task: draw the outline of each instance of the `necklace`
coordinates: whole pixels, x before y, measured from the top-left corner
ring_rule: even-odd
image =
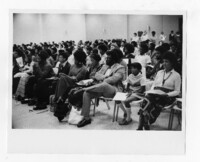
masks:
[[[164,79],[165,77],[166,72],[164,71],[163,79],[162,83],[162,87],[164,85],[166,80],[169,79],[170,75],[171,77],[172,72],[170,72],[170,74],[166,77],[168,78]]]

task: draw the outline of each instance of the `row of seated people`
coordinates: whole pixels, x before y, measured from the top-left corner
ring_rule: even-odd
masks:
[[[146,65],[144,65],[137,59],[136,63],[128,62],[128,69],[126,64],[123,60],[123,54],[121,50],[115,47],[108,51],[104,44],[99,44],[98,49],[100,54],[93,52],[87,57],[84,51],[80,49],[76,50],[73,55],[74,64],[70,65],[67,52],[61,52],[59,55],[59,61],[60,63],[58,73],[54,79],[54,81],[46,79],[55,75],[51,66],[47,60],[48,55],[45,50],[41,50],[37,56],[37,60],[31,60],[34,62],[26,75],[21,76],[16,93],[17,96],[26,96],[28,98],[36,98],[37,103],[30,99],[29,105],[36,104],[35,110],[46,108],[50,94],[49,91],[49,85],[52,85],[52,90],[55,95],[54,101],[55,103],[64,102],[70,89],[77,86],[77,82],[89,78],[93,79],[92,85],[86,88],[83,88],[84,91],[81,106],[81,113],[84,118],[77,126],[82,127],[92,122],[89,116],[91,101],[93,98],[97,98],[101,96],[113,98],[117,91],[125,91],[122,82],[128,78],[128,83],[132,86],[127,86],[132,88],[132,92],[137,93],[134,88],[138,89],[139,94],[144,92],[143,87],[145,76],[143,70]],[[175,54],[171,52],[164,53],[162,57],[157,54],[155,58],[160,57],[159,65],[151,76],[154,75],[155,81],[155,85],[152,87],[163,87],[169,91],[171,91],[164,98],[174,98],[180,91],[180,87],[181,83],[180,76],[177,72],[173,71],[174,66]],[[152,108],[157,106],[157,102],[162,105],[168,103],[161,96],[159,100],[153,101],[150,96],[145,96],[152,102],[145,111],[149,111],[145,113],[141,111],[140,118],[139,129],[145,128],[148,129],[148,125],[152,123],[152,119],[152,115],[150,116]],[[124,119],[119,123],[122,125],[128,124],[132,121],[130,117],[130,108],[129,103],[136,99],[130,96],[125,103],[127,109],[121,106],[124,111]],[[134,50],[130,44],[125,44],[125,56],[131,55]],[[140,55],[149,56],[145,54],[148,52],[147,45],[141,44],[139,48]],[[89,71],[85,65],[86,57],[89,65]],[[160,71],[161,60],[163,61],[162,65],[164,70]],[[140,59],[147,64],[151,62],[145,61],[149,59]],[[30,70],[33,72],[33,76],[29,75]],[[156,110],[160,110],[157,107]],[[156,119],[155,115],[153,118]],[[21,101],[26,101],[25,99]],[[157,111],[156,114],[159,114]]]

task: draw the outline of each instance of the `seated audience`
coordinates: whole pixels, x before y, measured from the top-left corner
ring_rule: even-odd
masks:
[[[155,44],[151,42],[149,44],[149,50],[147,54],[151,57],[155,49]]]
[[[15,96],[17,99],[18,100],[20,101],[24,99],[25,97],[25,90],[26,84],[28,81],[28,80],[32,74],[33,72],[33,67],[36,61],[36,59],[34,55],[32,57],[32,62],[31,60],[30,66],[26,66],[26,69],[25,67],[23,73],[21,73],[20,78],[20,80],[16,91]]]
[[[88,88],[85,88],[85,91],[83,95],[83,103],[82,107],[81,114],[84,118],[79,122],[77,126],[80,127],[82,127],[86,125],[91,123],[91,120],[89,116],[90,111],[91,101],[93,98],[97,98],[101,96],[107,97],[109,98],[113,98],[116,92],[119,91],[123,91],[123,87],[122,82],[125,71],[125,68],[121,65],[117,63],[118,61],[117,54],[111,50],[107,52],[107,56],[106,65],[105,64],[97,74],[96,72],[95,79],[93,79],[100,83],[95,85]]]
[[[98,47],[98,53],[100,54],[101,58],[100,64],[106,64],[106,56],[107,58],[106,52],[108,49],[106,45],[104,44],[100,44]]]
[[[92,54],[88,57],[90,57],[91,63],[89,66],[88,75],[86,78],[87,80],[87,78],[92,79],[94,79],[96,72],[97,72],[101,69],[102,65],[99,64],[99,63],[101,59],[101,57],[97,54]]]
[[[74,56],[75,64],[70,67],[69,74],[67,75],[63,73],[60,73],[60,78],[57,84],[56,88],[54,101],[58,103],[59,102],[64,102],[66,98],[67,92],[73,87],[77,85],[75,84],[81,80],[85,79],[87,71],[85,64],[86,62],[86,55],[84,51],[79,49],[80,50],[75,51]]]
[[[57,76],[61,75],[60,74],[60,73],[64,73],[64,74],[68,75],[71,65],[70,64],[68,61],[69,53],[67,52],[61,52],[59,55],[59,61],[60,63],[58,68],[58,72]]]
[[[52,56],[51,50],[50,49],[46,49],[47,54],[48,54],[47,61],[53,68],[55,66],[55,62]]]
[[[127,92],[129,93],[127,98],[124,102],[123,100],[124,106],[125,104],[126,110],[123,105],[123,104],[120,104],[121,109],[124,111],[124,116],[123,120],[119,122],[119,125],[127,125],[131,123],[132,122],[131,115],[131,108],[130,103],[139,99],[137,96],[142,96],[145,90],[145,79],[141,73],[142,67],[140,63],[139,63],[136,62],[131,64],[131,74],[128,76],[127,81]]]
[[[128,74],[130,74],[130,65],[134,60],[135,57],[134,52],[134,46],[132,44],[128,43],[127,42],[124,46],[124,50],[125,56],[124,58],[129,60],[127,62],[128,70]]]
[[[118,63],[125,67],[125,74],[123,78],[123,82],[124,81],[127,79],[128,75],[128,68],[127,64],[123,59],[123,54],[121,50],[117,48],[115,48],[114,50],[113,48],[113,53],[114,51],[117,55],[118,59]]]
[[[44,50],[43,49],[37,57],[37,61],[33,66],[33,76],[29,78],[25,90],[26,90],[26,94],[28,98],[32,98],[34,100],[30,100],[29,105],[34,105],[32,104],[36,103],[36,107],[32,108],[35,110],[38,110],[47,108],[47,104],[49,100],[48,79],[47,81],[46,79],[51,77],[54,75],[52,67],[46,60],[48,56],[47,52]]]
[[[53,106],[62,105],[71,98],[68,95],[71,89],[83,87],[82,88],[79,98],[81,98],[79,107],[83,118],[76,127],[82,127],[91,123],[90,112],[91,100],[102,96],[108,98],[113,98],[117,92],[124,92],[125,89],[128,93],[128,98],[119,104],[124,113],[124,118],[119,123],[119,125],[127,125],[132,122],[131,113],[131,102],[135,101],[142,97],[144,98],[139,113],[139,121],[138,130],[149,130],[151,125],[155,122],[163,107],[174,102],[176,97],[180,94],[181,85],[182,63],[182,35],[178,32],[174,33],[172,30],[169,36],[169,43],[166,43],[166,37],[162,31],[159,38],[154,30],[149,36],[146,31],[138,31],[134,36],[130,43],[124,39],[115,38],[111,40],[98,39],[94,41],[84,41],[80,40],[77,44],[72,40],[57,42],[42,42],[37,44],[32,42],[28,44],[17,45],[13,44],[13,95],[20,101],[29,105],[35,105],[34,110],[46,109],[49,101],[49,95],[55,93],[55,97],[51,102],[56,104]],[[146,84],[146,78],[151,80],[153,83],[152,89],[144,94]],[[87,79],[93,80],[86,85],[81,81]],[[122,83],[127,83],[126,90]],[[157,94],[158,89],[160,93]]]
[[[139,49],[140,53],[140,54],[135,57],[135,61],[140,63],[142,66],[142,74],[145,78],[146,76],[146,68],[147,64],[150,64],[151,63],[151,59],[149,55],[145,54],[148,52],[148,46],[146,45],[147,44],[142,42],[140,45]]]
[[[181,84],[181,78],[179,74],[174,69],[174,67],[176,63],[176,58],[174,54],[170,52],[166,52],[163,57],[163,65],[164,69],[159,71],[156,76],[153,84],[149,93],[146,94],[145,99],[143,102],[141,109],[139,113],[140,114],[140,118],[138,128],[138,130],[144,130],[142,129],[149,130],[150,128],[150,124],[153,124],[156,120],[162,110],[164,106],[172,104],[175,100],[175,96],[176,97],[180,94]]]

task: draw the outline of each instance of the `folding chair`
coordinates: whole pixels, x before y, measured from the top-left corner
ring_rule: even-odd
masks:
[[[178,103],[182,103],[182,98],[176,98],[175,102],[171,105],[170,105],[169,109],[170,107],[170,113],[168,126],[168,130],[172,130],[173,123],[174,115],[175,114],[177,113],[181,115],[180,111],[181,112],[182,112],[182,108],[180,104]],[[178,120],[180,126],[181,124],[180,115],[179,117],[178,115]]]
[[[112,109],[111,108],[108,102],[111,101],[113,101],[113,98],[99,97],[100,98],[95,98],[94,101],[92,99],[92,104],[94,107],[93,112],[93,116],[95,116],[95,113],[97,105],[98,99],[100,99],[104,100],[107,106],[108,110]],[[114,104],[113,117],[112,122],[116,121],[115,120],[115,118],[116,114],[115,116],[116,110],[117,105],[115,101],[114,100]]]

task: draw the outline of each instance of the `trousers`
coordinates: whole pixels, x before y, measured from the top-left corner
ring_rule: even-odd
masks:
[[[75,81],[68,76],[67,75],[65,76],[60,77],[60,78],[57,83],[55,94],[55,100],[54,98],[55,102],[59,97],[63,97],[64,94],[68,92],[67,91],[69,92],[71,88],[76,86],[76,85]]]
[[[97,98],[102,96],[108,98],[113,98],[116,93],[116,91],[117,91],[115,87],[105,82],[101,82],[103,83],[100,83],[85,89],[85,91],[83,95],[83,103],[82,108],[81,115],[85,117],[89,117],[91,102],[91,101],[93,98]]]

